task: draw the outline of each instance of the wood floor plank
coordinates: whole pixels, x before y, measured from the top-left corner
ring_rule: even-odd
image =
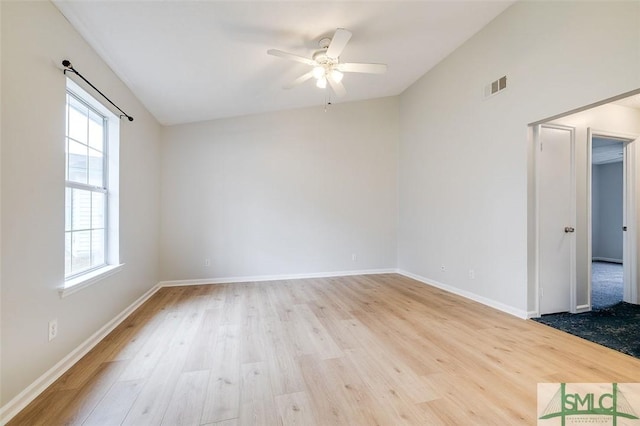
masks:
[[[240,401],[241,407],[238,421],[240,424],[253,425],[273,425],[277,423],[277,413],[275,405],[275,399],[272,390],[269,370],[267,362],[257,362],[255,363],[246,363],[241,366],[241,394]]]
[[[212,423],[203,424],[202,426],[238,426],[239,424],[238,419],[230,419],[224,421]]]
[[[282,322],[272,319],[266,319],[262,324],[262,329],[265,340],[265,344],[264,348],[266,361],[269,366],[272,388],[275,395],[291,393],[303,391],[305,387],[301,372],[298,364],[294,355],[294,343],[289,341],[287,335],[285,326]]]
[[[217,333],[221,320],[222,312],[221,308],[208,309],[209,303],[202,318],[193,343],[190,347],[184,369],[185,372],[189,371],[208,370],[214,362],[218,333]]]
[[[243,425],[268,426],[275,425],[277,424],[277,412],[273,401],[267,401],[263,399],[258,399],[256,400],[241,403],[240,416],[238,419],[238,424]]]
[[[108,336],[103,341],[108,349],[108,359],[114,361],[131,359],[139,352],[141,348],[151,336],[156,328],[163,322],[166,315],[166,308],[171,303],[171,299],[175,297],[173,293],[166,291],[160,291],[153,295],[144,305],[140,307]]]
[[[296,355],[316,354],[322,359],[327,359],[342,356],[342,352],[335,342],[307,304],[299,304],[292,307],[293,312],[290,326],[287,328],[290,332],[289,337],[292,341],[296,342]]]
[[[201,424],[201,417],[204,405],[205,390],[209,379],[209,371],[203,370],[182,373],[179,378],[169,404],[162,420],[162,425],[173,426],[183,426],[192,425],[197,426]]]
[[[180,312],[170,312],[165,318],[161,326],[156,329],[146,343],[138,352],[134,358],[129,362],[126,369],[122,374],[121,380],[123,381],[144,379],[148,377],[155,368],[159,361],[167,350],[166,341],[179,332],[179,327],[184,319],[184,313]]]
[[[185,304],[181,312],[181,320],[175,332],[173,323],[169,325],[170,332],[162,339],[155,350],[160,353],[156,362],[150,372],[144,375],[145,383],[137,399],[122,424],[134,426],[144,424],[159,425],[164,417],[165,413],[173,398],[175,389],[181,378],[189,351],[194,342],[200,322],[204,314],[204,302],[202,298],[198,298],[193,305]],[[124,372],[120,380],[128,377]],[[130,363],[135,363],[137,359],[132,359]]]
[[[517,318],[396,274],[375,275],[162,288],[7,425],[208,425],[228,426],[251,425],[459,425],[527,425],[536,423],[536,387],[538,382],[640,382],[640,360],[536,323]]]
[[[272,401],[274,397],[272,390],[269,368],[267,362],[258,362],[254,363],[250,363],[242,364],[241,369],[241,402],[249,402],[261,399]]]
[[[328,366],[325,361],[314,355],[303,355],[298,360],[300,367],[312,404],[315,419],[321,420],[322,424],[341,425],[347,425],[353,422],[355,408],[347,404],[345,385],[341,378],[337,376],[336,372]]]
[[[350,359],[346,357],[327,359],[325,363],[341,380],[344,384],[344,395],[346,404],[355,409],[357,413],[355,417],[361,419],[362,424],[373,425],[381,425],[397,424],[396,416],[389,410],[389,406],[382,404],[378,396],[374,394]]]
[[[311,404],[306,392],[295,392],[297,393],[286,394],[277,396],[275,399],[278,415],[278,425],[302,426],[313,425],[315,421],[312,411]]]
[[[117,381],[109,390],[105,396],[96,406],[89,416],[83,423],[83,425],[90,426],[101,426],[111,424],[121,424],[139,394],[144,383],[142,380]]]
[[[122,371],[125,363],[121,361],[104,362],[90,377],[90,379],[74,394],[79,397],[74,398],[64,407],[56,410],[56,416],[57,420],[60,424],[71,425],[82,425],[97,405],[116,382]]]
[[[218,330],[218,335],[214,363],[211,367],[208,385],[205,397],[205,404],[202,417],[202,423],[209,423],[238,418],[240,407],[240,348],[241,339],[240,334],[240,325],[221,325]]]
[[[34,426],[47,426],[57,419],[56,413],[61,410],[70,405],[77,396],[77,391],[68,389],[66,390],[55,390],[45,391],[40,395],[7,424],[11,426],[21,426],[25,425]],[[91,411],[96,407],[90,407]],[[64,424],[64,422],[59,423]]]
[[[240,355],[242,363],[250,363],[262,361],[264,360],[264,350],[263,348],[265,344],[261,330],[261,322],[262,320],[257,311],[257,305],[253,304],[249,310],[248,308],[242,323],[240,333],[242,341],[240,345],[241,347],[241,353]]]
[[[416,397],[411,390],[407,391],[405,387],[393,377],[393,367],[380,369],[378,363],[374,360],[374,356],[364,349],[347,351],[347,356],[369,390],[375,396],[377,404],[387,407],[387,415],[399,424],[426,424],[427,419],[417,405],[415,399],[421,399],[427,401],[437,399],[430,388],[425,387],[425,394],[421,397]]]

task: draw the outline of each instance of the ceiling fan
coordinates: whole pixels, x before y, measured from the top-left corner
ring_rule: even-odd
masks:
[[[338,28],[335,32],[332,38],[322,38],[319,42],[319,49],[309,58],[275,49],[268,50],[267,54],[303,63],[312,67],[310,71],[302,75],[283,88],[288,89],[292,88],[312,78],[316,78],[316,86],[323,89],[329,84],[329,85],[337,96],[342,97],[347,93],[342,83],[343,73],[360,73],[383,74],[387,71],[387,64],[367,63],[341,63],[339,57],[352,36],[351,32],[342,28]]]

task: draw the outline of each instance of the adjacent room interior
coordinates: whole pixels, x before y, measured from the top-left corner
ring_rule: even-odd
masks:
[[[533,424],[543,413],[536,384],[569,382],[640,383],[640,359],[528,320],[551,312],[586,313],[621,303],[637,305],[639,292],[640,156],[640,2],[619,1],[569,2],[503,1],[441,2],[92,2],[46,0],[29,2],[0,1],[1,69],[0,256],[0,424]]]
[[[623,210],[624,172],[623,168],[624,142],[618,139],[592,138],[592,214],[592,251],[591,288],[592,308],[596,309],[610,307],[623,300],[624,269],[623,264]]]

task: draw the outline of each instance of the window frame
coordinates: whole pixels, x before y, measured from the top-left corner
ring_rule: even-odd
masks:
[[[69,122],[67,121],[64,140],[65,165],[64,216],[64,245],[66,251],[66,240],[68,232],[67,223],[67,190],[79,189],[86,190],[91,194],[104,193],[104,259],[103,263],[70,275],[66,277],[66,253],[64,261],[64,280],[60,292],[61,298],[66,296],[101,280],[121,270],[124,265],[119,262],[119,141],[120,121],[119,117],[88,93],[67,76],[65,94],[65,108],[72,108],[66,95],[72,97],[95,114],[101,117],[103,121],[102,186],[91,185],[88,175],[86,184],[69,180],[69,164],[67,139],[69,139]],[[87,149],[92,149],[89,140],[86,141]],[[65,121],[68,120],[68,109],[65,109]],[[90,166],[87,162],[87,174]],[[91,120],[90,116],[86,119]]]
[[[109,128],[108,124],[109,118],[93,107],[80,96],[73,91],[67,88],[66,93],[102,119],[102,136],[103,140],[102,153],[102,186],[93,185],[89,183],[85,183],[69,180],[70,156],[70,152],[65,148],[66,159],[65,182],[65,189],[89,191],[91,198],[91,204],[93,204],[93,194],[98,193],[104,194],[103,215],[103,229],[104,235],[103,248],[103,262],[99,264],[69,275],[67,277],[65,269],[65,282],[70,281],[92,272],[108,266],[107,257],[109,242],[108,234],[109,216],[109,188],[108,184],[109,180],[108,160],[109,152]],[[90,258],[93,258],[93,240],[91,236],[89,246]],[[67,230],[66,221],[66,210],[65,212],[65,239],[67,232],[79,231],[74,229]],[[73,140],[82,143],[71,137],[68,130],[67,131],[64,139]],[[94,229],[93,224],[86,229],[82,230],[93,233]],[[90,170],[88,161],[87,165],[87,182],[91,179],[89,177]],[[85,146],[90,150],[92,148],[88,139]],[[70,127],[69,123],[70,119],[67,113],[67,129]],[[73,208],[71,208],[71,221],[73,224]],[[93,219],[93,205],[91,207],[91,219]],[[67,101],[67,110],[72,107]],[[92,120],[88,116],[86,120]],[[89,162],[90,156],[86,156]],[[67,207],[65,202],[65,211]]]

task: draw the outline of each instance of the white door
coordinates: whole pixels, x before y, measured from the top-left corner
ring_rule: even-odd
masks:
[[[573,282],[575,278],[575,214],[574,189],[575,185],[573,152],[574,144],[574,130],[569,128],[544,125],[540,127],[537,165],[538,171],[539,235],[539,306],[540,314],[571,311]]]

